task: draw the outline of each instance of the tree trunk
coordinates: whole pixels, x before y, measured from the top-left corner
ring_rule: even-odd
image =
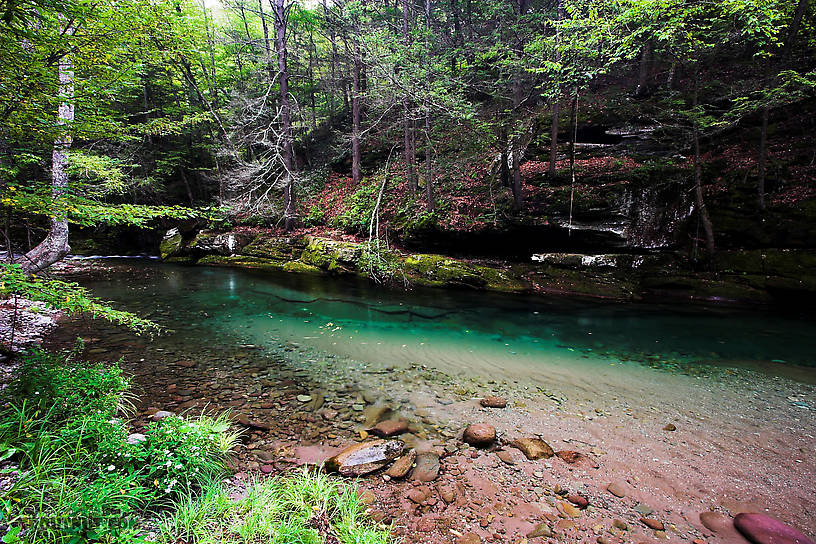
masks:
[[[62,200],[68,185],[68,175],[66,169],[68,165],[68,153],[72,144],[72,137],[70,127],[74,120],[74,77],[72,57],[66,53],[58,62],[59,95],[61,100],[58,110],[57,122],[60,132],[54,143],[52,153],[52,192],[54,211],[54,216],[50,218],[50,227],[45,239],[27,253],[18,261],[26,273],[31,274],[38,273],[52,264],[61,260],[71,251],[68,241],[69,227]],[[73,27],[68,26],[65,31],[66,36],[73,36]],[[60,15],[61,20],[66,19]]]
[[[435,201],[433,183],[433,148],[431,136],[430,103],[430,86],[431,76],[430,69],[432,65],[430,57],[426,74],[425,123],[426,145],[426,187],[427,211],[431,213],[435,211]],[[426,35],[429,36],[432,31],[431,16],[431,4],[430,0],[426,0],[425,5],[425,13],[427,30]],[[429,56],[431,55],[431,48],[430,39],[426,37],[426,50]]]
[[[263,7],[262,0],[258,0],[258,5],[259,15],[262,25],[264,40],[264,47],[266,55],[268,75],[270,83],[274,81],[275,75],[275,70],[272,58],[268,27],[267,25],[266,18]]]
[[[509,147],[506,125],[501,124],[499,135],[500,159],[499,174],[502,187],[510,187],[510,170],[508,166],[509,160],[508,145]]]
[[[331,80],[330,84],[329,101],[330,113],[333,117],[335,113],[335,93],[337,89],[336,63],[337,57],[336,36],[335,31],[334,22],[330,20],[330,13],[325,0],[323,0],[323,5],[324,15],[329,31],[329,35],[331,47],[330,68]]]
[[[355,36],[353,59],[352,96],[352,177],[355,183],[361,182],[361,150],[360,145],[361,123],[361,106],[360,102],[361,80],[361,55],[358,41],[360,36]]]
[[[418,189],[416,170],[416,158],[412,143],[413,138],[411,133],[412,129],[412,124],[411,120],[412,114],[410,106],[410,99],[407,95],[403,98],[404,122],[404,151],[406,166],[408,186],[411,193],[416,193]],[[402,31],[404,44],[407,50],[410,44],[409,28],[408,23],[409,17],[408,8],[408,0],[402,0]]]
[[[294,172],[295,168],[294,161],[293,140],[291,118],[291,107],[288,90],[287,52],[286,45],[286,0],[274,0],[274,11],[276,36],[275,40],[278,62],[278,77],[280,88],[281,100],[282,155],[285,171],[285,176],[283,192],[285,229],[288,232],[294,229],[296,220],[296,212],[294,188]]]
[[[648,94],[647,90],[648,75],[649,71],[648,69],[651,52],[651,42],[647,40],[644,44],[641,51],[641,56],[639,70],[638,83],[635,92],[635,97],[643,97]]]
[[[696,118],[698,103],[698,95],[699,77],[695,69],[694,81],[693,104],[694,113],[695,117],[693,121],[693,138],[694,156],[693,160],[694,174],[695,201],[696,211],[704,229],[706,240],[706,246],[709,258],[714,255],[715,247],[713,228],[704,199],[702,187],[701,158],[700,147],[699,126]]]
[[[797,7],[792,20],[788,35],[788,39],[785,44],[785,57],[789,56],[795,43],[798,32],[801,25],[801,22],[809,4],[810,0],[799,0]]]
[[[762,118],[759,149],[758,168],[758,181],[757,185],[758,197],[758,206],[760,211],[764,211],[766,206],[765,201],[765,187],[766,173],[767,151],[767,134],[769,115],[769,107],[766,105],[763,109],[762,114]]]
[[[550,159],[548,167],[548,173],[551,178],[554,178],[556,173],[557,151],[559,124],[559,116],[560,110],[559,97],[560,91],[558,81],[556,81],[556,94],[553,101],[552,112],[551,134],[550,155]],[[555,38],[556,48],[555,57],[556,63],[560,63],[561,59],[561,55],[559,47],[560,43],[560,30],[556,30],[556,34]],[[563,0],[557,0],[557,20],[560,21],[563,15]]]

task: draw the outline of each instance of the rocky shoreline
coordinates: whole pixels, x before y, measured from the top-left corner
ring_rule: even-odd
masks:
[[[801,305],[816,299],[816,252],[803,249],[780,249],[720,251],[709,268],[689,261],[687,256],[671,252],[602,254],[551,253],[532,255],[529,262],[459,259],[437,254],[408,253],[392,248],[373,249],[367,242],[338,234],[336,238],[311,234],[282,235],[271,230],[240,227],[230,231],[170,229],[165,236],[160,251],[162,260],[174,263],[232,267],[265,271],[369,277],[373,276],[402,285],[523,293],[543,296],[564,295],[623,301],[660,300],[742,305],[783,304]]]
[[[814,482],[816,473],[810,453],[816,446],[812,430],[816,421],[816,387],[782,378],[758,379],[752,371],[710,368],[707,375],[692,376],[629,364],[622,375],[614,366],[584,379],[567,374],[547,374],[544,385],[531,381],[448,374],[421,365],[372,365],[322,354],[290,342],[270,351],[251,345],[220,345],[216,338],[205,346],[180,334],[148,342],[102,324],[72,320],[52,337],[54,347],[69,342],[78,334],[86,340],[88,358],[114,360],[123,357],[122,367],[134,375],[142,401],[132,429],[137,432],[161,411],[231,410],[244,435],[233,465],[236,494],[254,474],[273,474],[303,466],[316,466],[351,446],[364,449],[381,435],[393,434],[401,447],[390,446],[386,458],[404,453],[394,465],[386,463],[356,482],[373,516],[410,542],[440,543],[557,542],[747,542],[734,528],[732,517],[753,512],[771,515],[814,535]],[[495,429],[496,440],[474,446],[464,440],[467,426],[476,422]],[[538,440],[560,454],[551,456]]]

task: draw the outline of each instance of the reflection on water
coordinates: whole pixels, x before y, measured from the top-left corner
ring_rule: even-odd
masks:
[[[793,315],[775,315],[693,307],[595,303],[448,290],[416,290],[408,292],[378,288],[366,282],[293,274],[254,273],[249,271],[130,262],[130,274],[115,275],[111,281],[86,283],[100,298],[121,302],[126,308],[147,315],[180,334],[199,338],[202,342],[246,343],[273,345],[289,342],[370,363],[386,365],[415,362],[449,371],[481,371],[514,374],[524,371],[532,374],[554,365],[590,365],[628,359],[665,364],[689,364],[701,360],[772,361],[816,367],[811,340],[816,337],[816,321]]]

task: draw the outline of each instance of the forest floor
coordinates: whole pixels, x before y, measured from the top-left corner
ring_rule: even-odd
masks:
[[[49,338],[49,347],[66,347],[79,335],[85,340],[88,359],[122,360],[122,368],[133,375],[141,401],[132,424],[137,433],[156,411],[232,411],[245,436],[233,462],[236,494],[253,474],[277,474],[305,465],[316,465],[349,445],[369,439],[367,430],[381,419],[407,418],[410,428],[398,438],[421,454],[422,461],[405,480],[389,479],[380,471],[356,481],[374,519],[390,525],[408,543],[544,542],[551,533],[558,542],[622,543],[627,542],[747,542],[733,528],[731,517],[743,511],[770,514],[812,535],[816,534],[816,470],[811,453],[816,450],[816,386],[779,377],[759,379],[753,370],[710,367],[704,375],[689,375],[630,364],[623,373],[604,360],[590,373],[552,366],[542,375],[447,374],[418,364],[373,366],[316,353],[298,344],[282,343],[276,350],[263,350],[253,345],[223,345],[180,333],[149,341],[89,319],[71,319]],[[488,449],[475,449],[462,442],[462,432],[468,423],[488,423],[497,429],[498,441]],[[508,442],[522,437],[541,437],[563,455],[530,461]],[[495,394],[508,399],[507,408],[483,408],[478,399]]]

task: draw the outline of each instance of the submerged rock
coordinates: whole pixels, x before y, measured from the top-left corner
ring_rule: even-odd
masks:
[[[513,441],[510,445],[518,449],[530,460],[537,460],[543,458],[549,458],[554,455],[554,451],[544,440],[537,438],[521,438]]]
[[[392,419],[388,420],[382,421],[368,430],[372,434],[379,437],[386,437],[395,436],[404,433],[408,430],[408,421],[401,419]]]
[[[755,544],[816,544],[811,540],[804,533],[773,518],[759,513],[741,513],[734,517],[734,525],[742,535]]]
[[[396,440],[375,440],[350,446],[334,456],[325,461],[324,466],[329,472],[337,472],[345,476],[360,476],[381,469],[401,454],[404,446],[403,442]]]
[[[463,434],[463,440],[470,445],[478,447],[486,447],[492,444],[496,438],[496,431],[494,427],[485,423],[477,423],[468,425]]]

